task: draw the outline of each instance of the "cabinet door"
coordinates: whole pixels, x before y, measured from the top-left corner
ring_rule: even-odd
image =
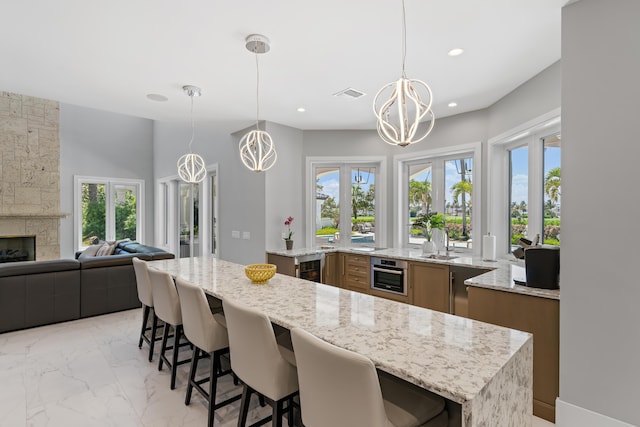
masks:
[[[327,253],[325,256],[324,272],[323,277],[323,283],[334,286],[338,286],[337,276],[338,266],[338,253]]]
[[[276,269],[277,273],[279,273],[295,277],[296,273],[295,258],[286,256],[268,253],[267,256],[267,263],[276,265]]]
[[[531,333],[533,334],[533,411],[534,415],[554,422],[555,414],[555,401],[559,394],[559,301],[557,300],[469,286],[469,318]]]
[[[450,301],[450,292],[449,269],[447,265],[442,265],[431,263],[418,263],[409,263],[409,274],[408,278],[412,299],[412,304],[421,307],[439,311],[449,313]]]

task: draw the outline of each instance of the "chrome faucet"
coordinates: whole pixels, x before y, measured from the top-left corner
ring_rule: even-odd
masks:
[[[450,249],[449,247],[450,241],[449,233],[449,229],[445,227],[444,229],[445,237],[445,253],[448,257]]]

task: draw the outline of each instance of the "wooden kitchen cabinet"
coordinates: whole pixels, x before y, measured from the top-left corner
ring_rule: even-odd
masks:
[[[408,276],[409,292],[411,296],[411,303],[417,306],[433,310],[449,313],[450,309],[450,290],[449,269],[448,265],[418,262],[409,262]]]
[[[279,273],[291,276],[296,277],[296,271],[295,258],[293,257],[267,253],[267,263],[276,265],[276,269],[277,273]]]
[[[339,254],[334,252],[330,252],[325,254],[325,259],[323,275],[323,283],[334,286],[339,286],[340,284],[338,278],[339,258]]]
[[[358,254],[350,254],[340,254],[341,257],[340,262],[341,287],[346,289],[363,293],[369,293],[370,283],[370,257]]]
[[[531,333],[533,334],[533,414],[555,423],[555,401],[559,394],[559,300],[477,287],[468,286],[468,310],[469,318]]]

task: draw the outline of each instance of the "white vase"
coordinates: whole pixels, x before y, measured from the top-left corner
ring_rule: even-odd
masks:
[[[422,246],[422,253],[426,255],[429,255],[435,253],[436,249],[436,244],[432,241],[425,241]]]
[[[432,229],[432,241],[434,242],[435,246],[435,250],[438,252],[443,251],[445,248],[445,231],[442,229],[434,229],[436,228]]]

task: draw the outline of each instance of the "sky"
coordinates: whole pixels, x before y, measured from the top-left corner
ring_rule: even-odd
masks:
[[[511,150],[512,160],[512,188],[511,201],[518,203],[522,201],[528,202],[528,161],[527,148],[523,147],[517,149]],[[546,148],[544,154],[544,175],[546,176],[549,171],[556,167],[560,167],[560,147]],[[545,201],[549,198],[545,196]]]
[[[336,172],[325,174],[318,179],[318,183],[323,187],[321,193],[334,198],[338,204],[339,202],[339,174],[336,169]],[[358,172],[357,168],[352,171],[351,182],[354,183],[359,172],[362,178],[360,185],[364,192],[367,192],[371,184],[375,183],[375,168],[361,168]]]

